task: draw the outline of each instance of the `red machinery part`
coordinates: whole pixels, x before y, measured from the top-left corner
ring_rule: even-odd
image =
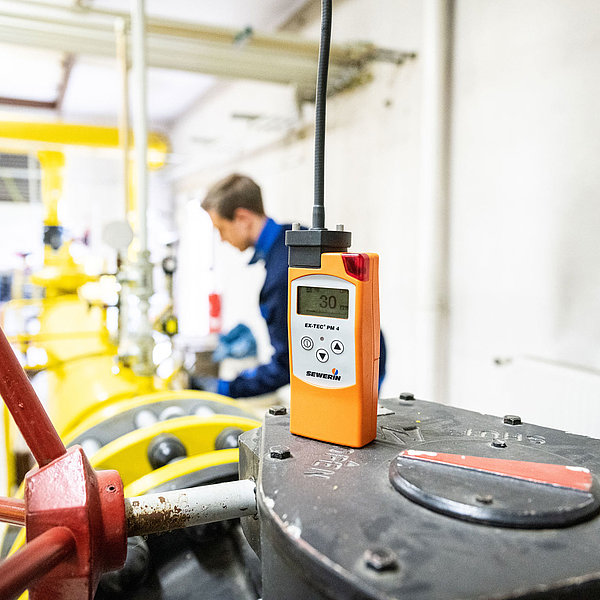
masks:
[[[123,484],[117,471],[94,471],[80,446],[76,446],[66,450],[9,345],[4,334],[0,329],[0,392],[39,465],[25,476],[25,502],[0,497],[0,520],[26,526],[27,545],[0,565],[0,599],[14,598],[28,588],[30,600],[80,600],[93,598],[101,573],[119,568],[125,562],[127,538]]]
[[[66,454],[44,468],[29,473],[26,478],[25,497],[27,542],[54,527],[65,526],[75,535],[76,551],[54,569],[43,579],[29,588],[31,600],[71,600],[92,597],[102,573],[119,568],[124,563],[126,550],[125,513],[122,482],[116,471],[94,472],[80,446],[69,448]]]

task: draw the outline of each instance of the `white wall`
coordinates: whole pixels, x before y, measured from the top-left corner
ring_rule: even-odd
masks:
[[[43,251],[43,208],[41,203],[22,203],[2,202],[0,206],[0,270],[7,271],[22,268],[22,262],[16,253],[31,253],[40,258]]]
[[[458,3],[456,16],[452,166],[451,282],[452,286],[450,400],[463,406],[517,410],[527,419],[600,435],[600,321],[596,315],[600,292],[599,246],[600,218],[600,170],[600,114],[598,110],[600,47],[600,5],[593,0],[464,1]],[[497,367],[495,357],[510,361]]]

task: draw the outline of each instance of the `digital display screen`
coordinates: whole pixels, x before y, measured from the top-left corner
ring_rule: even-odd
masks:
[[[297,312],[302,315],[339,318],[348,319],[349,294],[349,290],[341,289],[318,287],[298,286],[297,290]]]

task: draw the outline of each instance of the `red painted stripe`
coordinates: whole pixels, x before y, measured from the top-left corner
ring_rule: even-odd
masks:
[[[529,462],[441,453],[412,450],[405,450],[400,453],[401,457],[411,459],[474,470],[517,479],[589,492],[592,485],[592,476],[589,470],[581,467]]]

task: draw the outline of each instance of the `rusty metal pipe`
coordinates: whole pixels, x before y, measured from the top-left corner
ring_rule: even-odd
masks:
[[[59,457],[65,454],[66,449],[17,359],[3,331],[0,328],[0,393],[39,466],[44,466]]]
[[[65,527],[56,527],[46,531],[27,544],[20,550],[0,564],[0,598],[10,600],[18,597],[26,589],[46,574],[75,551],[75,540],[70,530]]]
[[[25,526],[25,504],[24,500],[12,498],[0,497],[0,522],[3,522],[21,526]]]
[[[257,511],[256,494],[256,484],[249,480],[243,480],[146,495],[125,499],[125,507],[128,536],[145,535],[235,518],[255,515]]]

